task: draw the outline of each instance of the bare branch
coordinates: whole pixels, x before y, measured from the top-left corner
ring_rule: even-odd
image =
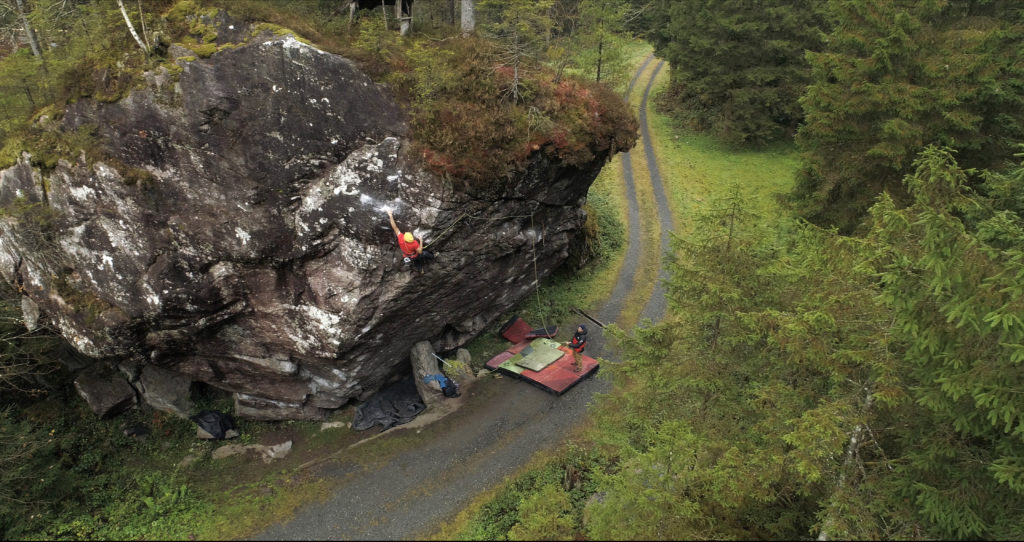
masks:
[[[146,45],[139,36],[132,23],[122,0],[117,0],[118,5],[128,28],[131,34],[141,49],[148,55],[149,51]]]

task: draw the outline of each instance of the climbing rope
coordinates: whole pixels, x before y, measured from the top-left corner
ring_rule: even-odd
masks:
[[[464,213],[458,218],[454,221],[440,234],[422,248],[425,250],[439,241],[460,221],[470,215]]]
[[[525,218],[530,217],[532,222],[533,215],[514,215],[486,218],[480,217],[466,213],[463,213],[437,236],[422,248],[425,250],[437,243],[445,237],[457,223],[466,218],[478,220],[494,221],[499,220],[505,220],[515,218]]]
[[[535,289],[538,311],[541,311],[541,300],[539,291],[540,285],[536,254],[536,242],[537,232],[534,225],[534,217],[532,213],[530,216],[531,226],[531,231],[533,235],[532,244],[531,242],[532,250],[533,267],[535,279]],[[543,329],[547,332],[548,327],[545,314],[542,310],[541,315]]]
[[[490,221],[499,220],[504,220],[516,218],[530,218],[531,230],[532,237],[531,242],[531,249],[534,277],[534,284],[535,294],[537,301],[537,307],[540,314],[542,326],[546,330],[548,329],[546,312],[541,310],[542,305],[541,300],[539,274],[537,263],[536,248],[538,234],[535,225],[534,214],[526,215],[513,215],[498,217],[482,218],[474,215],[472,216],[467,213],[463,213],[447,227],[437,236],[423,247],[424,250],[434,245],[443,239],[458,223],[467,218],[479,220],[486,220]]]

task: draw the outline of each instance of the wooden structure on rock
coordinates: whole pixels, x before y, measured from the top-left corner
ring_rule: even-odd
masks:
[[[386,16],[386,6],[395,6],[395,17],[399,22],[400,34],[404,36],[408,33],[412,23],[412,6],[413,0],[349,0],[348,5],[350,13],[350,25],[354,17],[355,13],[357,9],[376,9],[379,5]]]

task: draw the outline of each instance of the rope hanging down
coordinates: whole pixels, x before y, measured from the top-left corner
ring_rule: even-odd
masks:
[[[534,214],[530,213],[529,218],[530,244],[530,252],[534,261],[534,291],[537,296],[537,309],[541,310],[541,275],[537,267],[537,227],[534,222]],[[470,216],[469,213],[463,213],[450,224],[436,237],[431,242],[424,245],[423,251],[433,246],[451,232],[453,227],[465,218],[473,218],[479,220],[505,220],[511,218],[525,218],[527,215],[519,215],[501,216],[489,218],[481,218],[477,216]],[[541,322],[545,329],[548,329],[548,319],[545,311],[541,311]]]
[[[534,224],[534,217],[532,213],[530,216],[532,237],[531,242],[534,274],[535,278],[535,291],[537,299],[537,303],[538,311],[540,311],[541,303],[539,289],[539,275],[537,266],[536,249],[536,241],[537,233]],[[548,329],[545,312],[541,311],[542,326],[545,330]]]

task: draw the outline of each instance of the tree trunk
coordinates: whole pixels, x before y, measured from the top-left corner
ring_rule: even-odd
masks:
[[[141,49],[148,55],[149,52],[147,47],[137,33],[129,17],[123,2],[123,0],[116,0],[128,28],[131,34]]]
[[[448,0],[445,11],[445,21],[449,26],[454,27],[456,20],[456,6],[457,0]]]
[[[145,42],[147,49],[152,49],[152,47],[147,36],[147,33],[144,18],[144,14],[142,8],[141,0],[137,0],[138,2],[138,7],[140,18],[140,23],[142,32],[142,36]]]
[[[26,80],[22,79],[23,88],[32,110],[34,112],[36,108],[36,104],[32,95],[30,86]]]
[[[17,10],[24,30],[27,36],[31,50],[34,56],[39,59],[42,59],[41,49],[39,45],[37,36],[34,30],[31,26],[27,18],[24,7],[24,0],[15,0]]]
[[[475,22],[474,5],[473,0],[461,0],[461,25],[462,35],[466,36],[475,31]]]
[[[399,22],[400,35],[403,36],[407,35],[411,27],[412,17],[412,0],[396,0],[396,15]]]
[[[868,428],[866,424],[858,424],[854,429],[849,440],[836,487],[840,490],[845,485],[846,479],[846,473],[853,464],[858,458],[858,449],[865,439]],[[822,522],[822,528],[816,540],[820,542],[824,542],[830,540],[830,532],[834,526],[835,518],[830,512]],[[870,408],[873,401],[873,398],[869,390],[865,390],[867,395],[864,406],[865,413]]]

